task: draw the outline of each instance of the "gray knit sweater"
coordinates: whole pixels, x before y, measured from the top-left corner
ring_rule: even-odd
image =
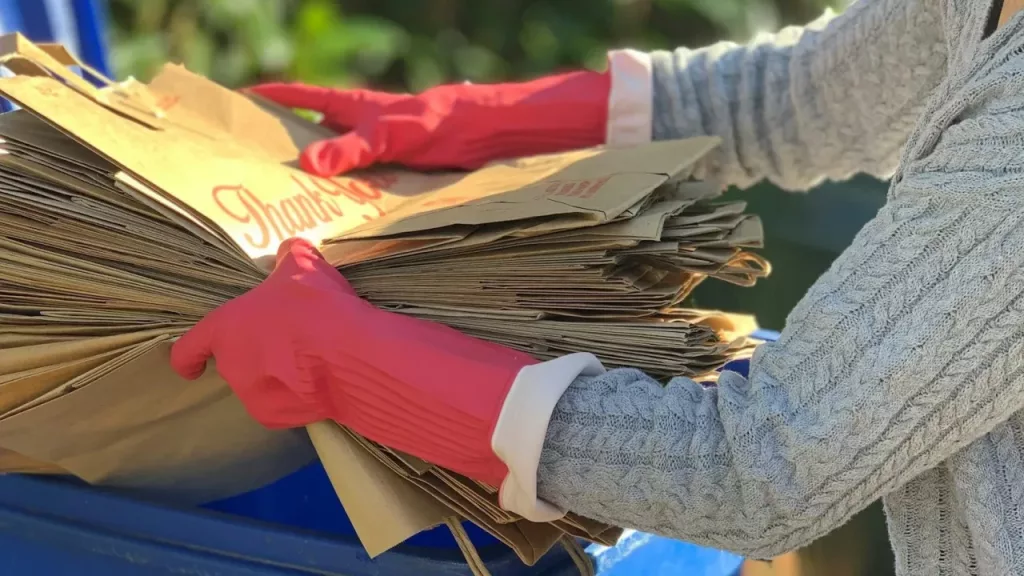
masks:
[[[679,377],[664,388],[637,370],[619,370],[575,381],[558,404],[549,427],[539,472],[539,494],[550,502],[594,518],[757,557],[769,557],[800,547],[835,528],[882,496],[901,576],[1024,574],[1024,12],[986,38],[990,0],[863,0],[838,17],[744,46],[722,44],[701,50],[655,53],[655,139],[714,133],[725,143],[703,168],[706,176],[744,187],[764,177],[794,191],[859,172],[893,177],[887,204],[793,310],[779,341],[759,347],[747,378],[727,372],[711,390]]]

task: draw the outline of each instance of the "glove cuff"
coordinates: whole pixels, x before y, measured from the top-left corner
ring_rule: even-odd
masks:
[[[571,383],[579,376],[595,376],[604,372],[604,368],[596,357],[588,353],[577,353],[539,364],[524,367],[519,371],[506,396],[491,438],[491,446],[494,453],[507,467],[508,473],[500,488],[499,502],[503,508],[536,522],[546,522],[558,519],[565,515],[565,511],[539,499],[537,495],[537,471],[551,416],[558,401]]]
[[[650,55],[636,50],[626,50],[609,51],[608,56],[611,84],[605,142],[610,146],[633,146],[650,142],[652,138],[653,128],[653,73]]]

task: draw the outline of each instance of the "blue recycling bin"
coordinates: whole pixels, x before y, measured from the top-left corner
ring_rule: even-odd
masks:
[[[19,32],[35,42],[56,42],[64,45],[95,70],[108,77],[112,77],[106,34],[107,22],[107,0],[0,0],[0,34]],[[15,107],[6,100],[0,98],[0,112],[12,111]],[[86,79],[93,82],[99,81],[86,74]],[[5,69],[0,74],[7,74]]]
[[[0,575],[141,576],[168,574],[232,576],[388,576],[392,575],[451,576],[471,574],[452,536],[444,527],[419,534],[397,548],[371,560],[362,549],[321,465],[314,463],[264,488],[197,508],[175,507],[138,499],[60,478],[0,474]],[[600,576],[683,574],[690,576],[737,576],[743,559],[729,553],[628,530],[615,547],[592,545],[587,550],[594,559]],[[480,529],[467,525],[467,531],[494,576],[570,576],[577,573],[574,563],[559,546],[532,567],[524,566],[512,552]],[[749,363],[739,360],[727,368],[745,374]]]

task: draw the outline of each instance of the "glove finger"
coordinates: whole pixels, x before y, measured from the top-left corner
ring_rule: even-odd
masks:
[[[170,356],[170,363],[172,368],[178,375],[187,380],[194,380],[200,377],[205,371],[208,360],[214,355],[213,344],[216,324],[220,315],[218,309],[210,313],[178,339],[172,346]]]
[[[324,112],[329,105],[330,100],[336,90],[318,86],[314,86],[297,83],[268,83],[250,87],[245,90],[251,92],[270,100],[285,107],[306,109],[320,112]]]
[[[303,152],[300,158],[300,165],[305,171],[321,177],[330,177],[353,170],[370,166],[378,160],[378,155],[373,150],[369,141],[363,136],[357,132],[353,131],[336,138],[316,142],[307,147]]]
[[[336,128],[341,127],[353,127],[379,114],[382,108],[402,98],[401,95],[365,90],[342,90],[292,83],[270,83],[251,87],[248,90],[283,106],[311,110],[323,113],[325,117],[325,122]]]

